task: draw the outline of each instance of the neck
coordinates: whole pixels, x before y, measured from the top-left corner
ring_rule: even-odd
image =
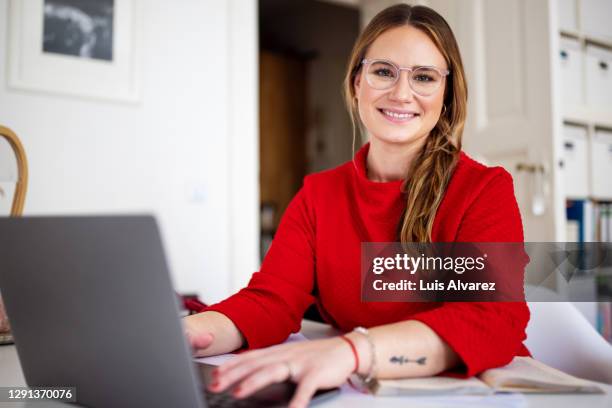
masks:
[[[393,144],[382,142],[375,138],[370,138],[370,146],[366,160],[367,168],[367,175],[368,179],[378,182],[387,182],[401,180],[405,179],[414,161],[421,150],[426,140],[426,136],[407,145],[401,144]]]

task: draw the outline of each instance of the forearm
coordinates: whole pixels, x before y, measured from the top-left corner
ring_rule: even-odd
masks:
[[[410,320],[371,328],[368,335],[374,344],[375,356],[372,356],[372,349],[365,336],[355,332],[348,334],[349,339],[353,340],[360,358],[360,362],[358,370],[360,374],[367,374],[374,358],[376,362],[376,378],[385,378],[418,377],[432,376],[458,365],[460,360],[454,351],[430,328],[422,322]]]
[[[213,338],[213,342],[208,347],[197,351],[197,356],[202,357],[227,353],[234,351],[242,347],[244,343],[244,338],[242,334],[231,320],[223,314],[215,311],[208,311],[201,313],[185,317],[184,322],[188,335],[197,335],[204,332],[212,334]]]

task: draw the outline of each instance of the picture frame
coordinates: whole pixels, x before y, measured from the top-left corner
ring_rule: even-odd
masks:
[[[139,49],[136,43],[137,29],[136,0],[106,0],[111,6],[106,8],[106,24],[110,26],[111,39],[107,39],[107,54],[102,57],[75,55],[70,55],[61,51],[46,52],[48,37],[48,27],[44,27],[51,17],[67,18],[104,22],[104,16],[91,18],[76,7],[71,7],[71,0],[9,0],[9,43],[7,60],[8,64],[8,85],[11,89],[50,93],[89,98],[135,103],[140,100]],[[93,1],[91,6],[98,6]]]

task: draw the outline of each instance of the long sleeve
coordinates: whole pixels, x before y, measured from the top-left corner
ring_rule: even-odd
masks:
[[[529,354],[521,342],[526,338],[525,329],[529,319],[529,310],[525,302],[478,302],[452,303],[448,302],[437,308],[413,315],[409,319],[423,322],[431,328],[458,354],[464,365],[465,375],[470,376],[475,375],[487,369],[507,364],[514,356]],[[523,242],[523,234],[520,214],[514,194],[511,176],[504,170],[491,179],[466,212],[459,228],[456,242]]]
[[[259,348],[282,342],[292,333],[300,330],[302,317],[308,306],[313,303],[312,291],[314,284],[314,212],[309,205],[305,186],[298,192],[289,205],[283,216],[272,243],[259,272],[254,273],[247,287],[227,299],[203,310],[219,311],[231,319],[246,339],[248,349]]]
[[[385,242],[395,239],[398,222],[406,206],[401,181],[378,183],[367,179],[366,164],[369,145],[365,144],[351,161],[335,168],[307,176],[301,189],[286,210],[272,244],[259,272],[254,273],[248,286],[229,298],[206,309],[218,311],[231,319],[245,337],[249,348],[258,348],[284,341],[290,333],[299,331],[304,311],[316,299],[318,309],[326,320],[340,330],[348,331],[357,326],[371,327],[411,319],[419,320],[428,325],[455,350],[464,362],[467,374],[472,375],[485,369],[506,364],[516,355],[527,355],[529,351],[522,345],[529,313],[525,303],[499,303],[363,302],[361,296],[361,243],[366,241]],[[488,168],[462,154],[447,188],[435,220],[432,235],[434,242],[523,242],[522,226],[510,175],[501,168]]]

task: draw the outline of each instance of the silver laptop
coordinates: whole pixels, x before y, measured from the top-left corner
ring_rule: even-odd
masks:
[[[180,322],[178,300],[171,283],[158,228],[151,216],[103,216],[99,217],[46,217],[0,218],[0,286],[26,382],[30,386],[49,386],[76,387],[76,403],[92,407],[196,407],[219,406],[286,406],[296,386],[288,382],[268,387],[245,401],[232,399],[229,394],[207,394],[205,390],[211,367],[194,362]],[[338,393],[337,389],[318,393],[313,401],[320,401]]]

